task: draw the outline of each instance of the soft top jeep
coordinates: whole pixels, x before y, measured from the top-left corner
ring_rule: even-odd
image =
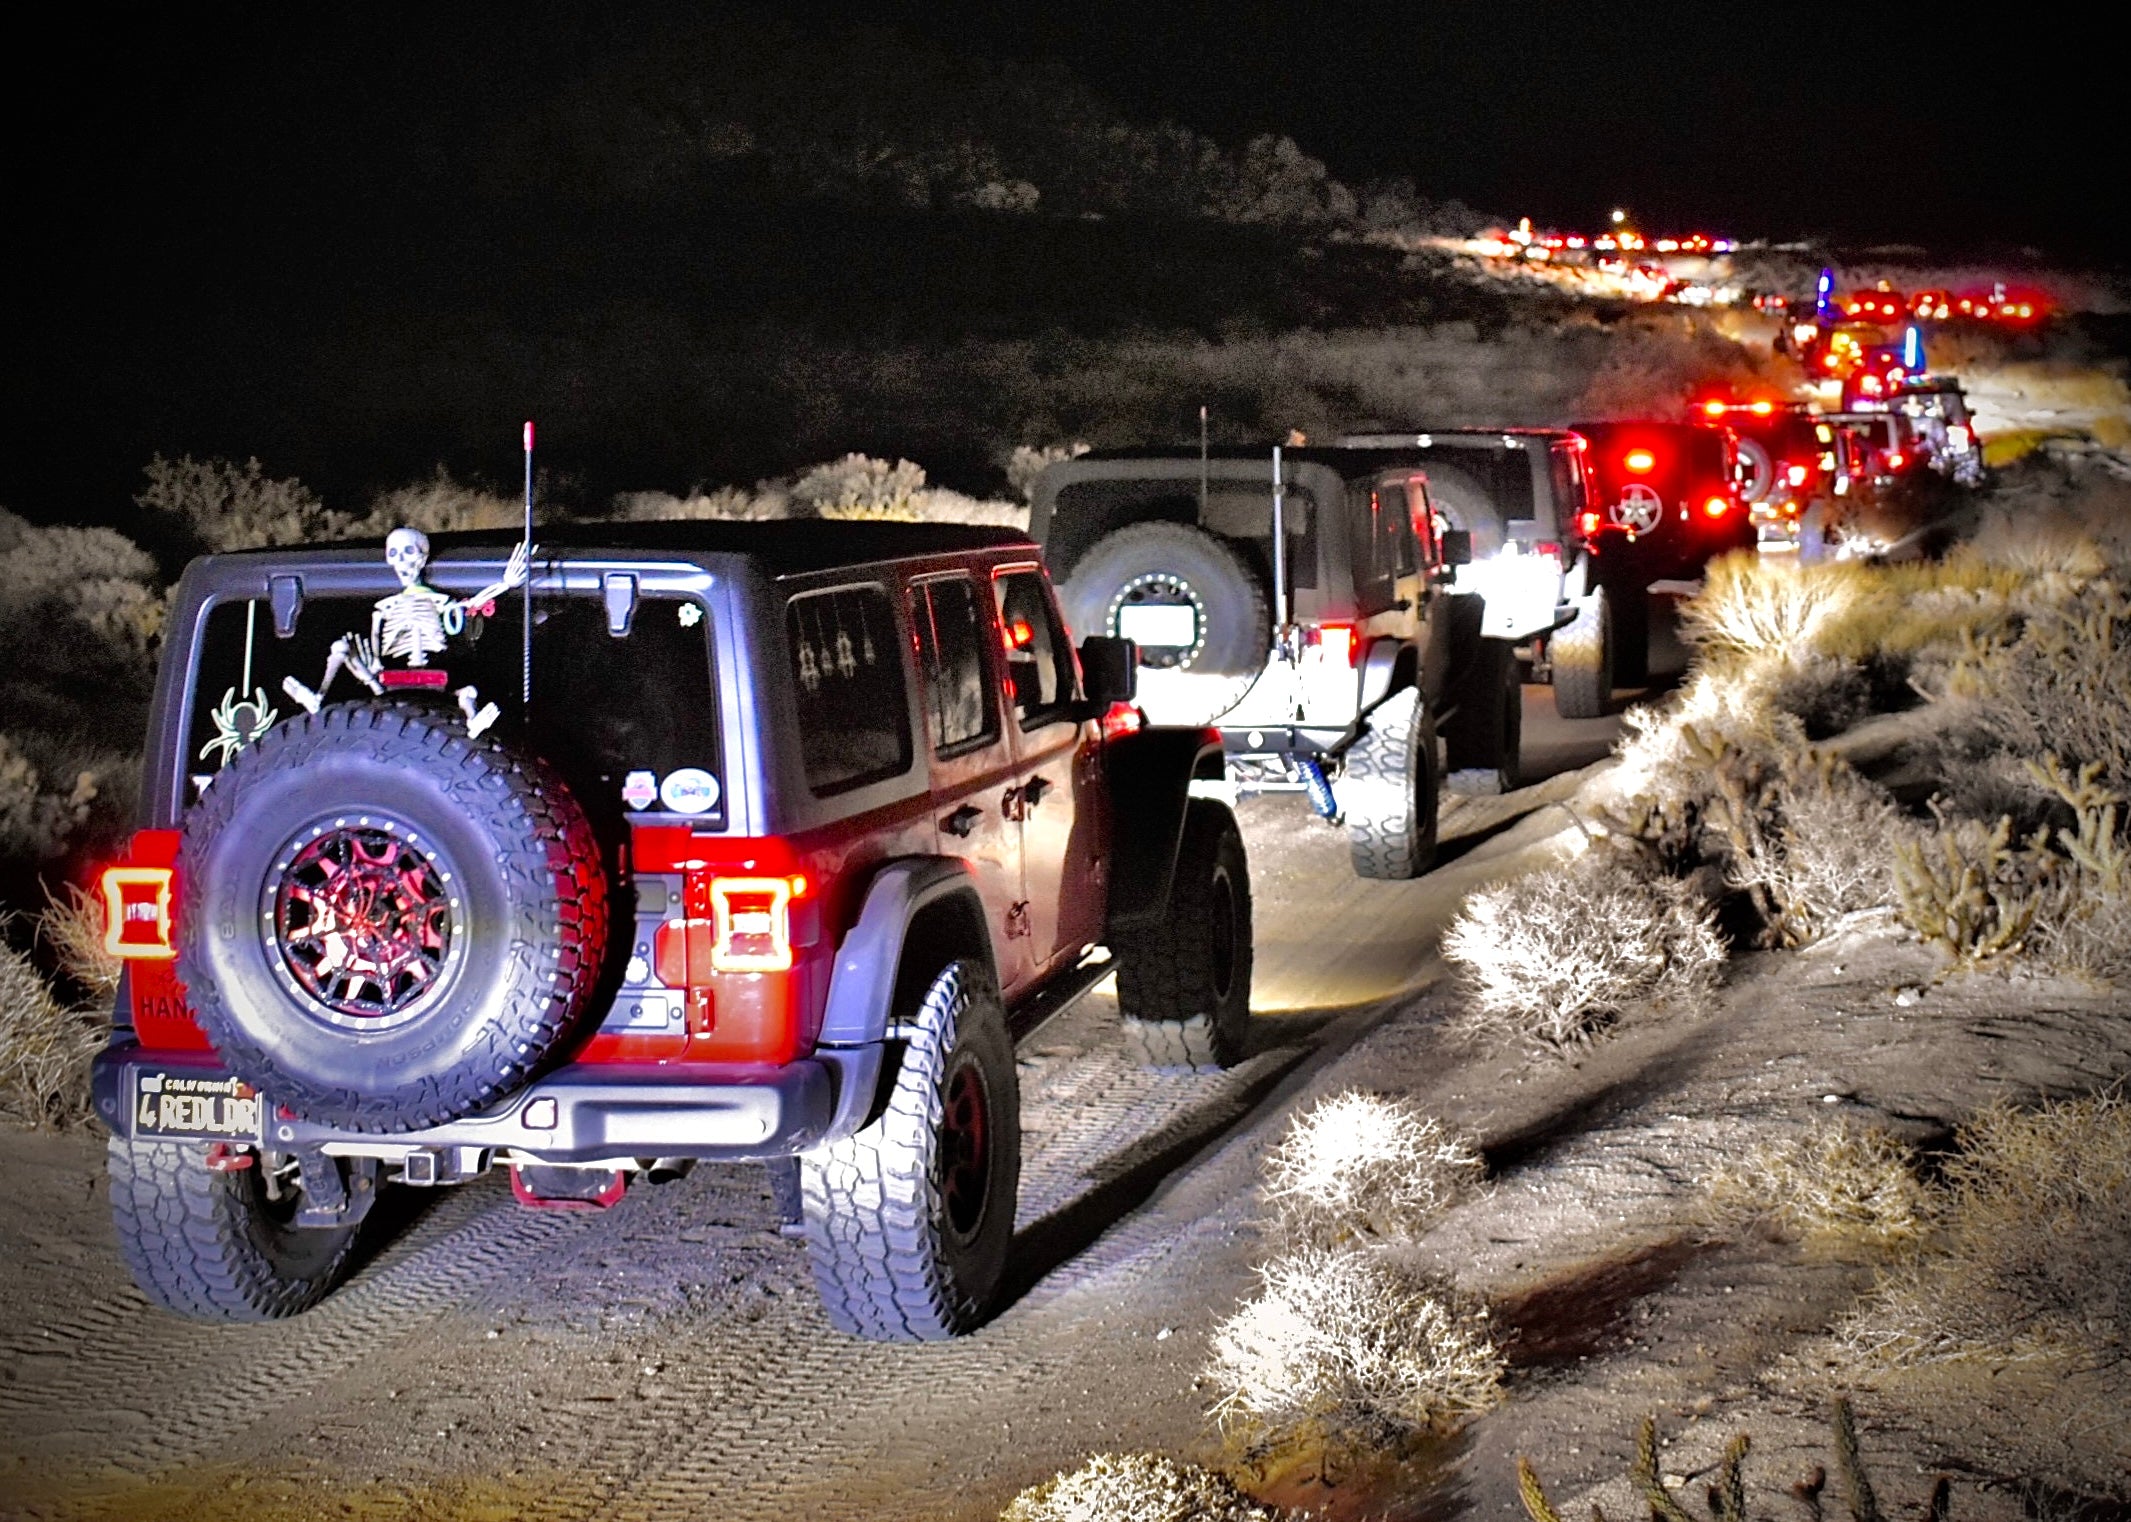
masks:
[[[1043,541],[1073,628],[1136,642],[1141,705],[1159,722],[1220,724],[1231,778],[1240,789],[1304,791],[1321,815],[1345,823],[1354,871],[1366,878],[1409,878],[1427,870],[1434,854],[1439,789],[1448,770],[1460,787],[1493,792],[1517,785],[1521,706],[1512,635],[1532,633],[1491,626],[1489,601],[1454,584],[1471,558],[1472,534],[1446,526],[1432,506],[1430,481],[1411,451],[1326,448],[1252,449],[1226,447],[1207,451],[1149,449],[1094,452],[1048,467],[1033,493],[1031,532]]]
[[[994,1304],[1012,1232],[1020,1157],[1014,1043],[1115,971],[1129,1038],[1148,1062],[1201,1068],[1235,1060],[1247,1034],[1252,922],[1244,850],[1232,813],[1207,792],[1222,764],[1213,730],[1148,727],[1130,706],[1131,649],[1111,639],[1070,646],[1034,543],[1011,531],[914,525],[679,523],[579,528],[516,558],[500,536],[394,536],[387,547],[261,551],[198,560],[180,582],[157,692],[144,777],[144,827],[105,883],[112,948],[126,959],[112,1042],[94,1067],[120,1244],[143,1291],[173,1312],[250,1320],[302,1311],[334,1287],[381,1187],[462,1183],[500,1164],[526,1205],[594,1208],[698,1160],[766,1160],[834,1323],[874,1339],[943,1338],[971,1328]]]

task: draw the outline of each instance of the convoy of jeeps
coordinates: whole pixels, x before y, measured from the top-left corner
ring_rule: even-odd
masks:
[[[526,1207],[594,1210],[703,1161],[763,1163],[835,1326],[875,1340],[944,1339],[985,1320],[1007,1275],[1021,1155],[1014,1044],[1113,977],[1127,1047],[1152,1067],[1208,1071],[1250,1051],[1251,880],[1230,798],[1290,791],[1345,831],[1359,877],[1414,878],[1435,858],[1439,797],[1519,786],[1523,679],[1550,681],[1561,715],[1593,718],[1644,671],[1652,598],[1690,590],[1714,555],[1828,532],[1828,507],[1916,468],[1974,480],[1981,456],[1957,386],[1910,375],[1851,413],[1716,399],[1691,422],[1600,421],[1562,429],[1409,429],[1295,447],[1106,450],[1053,464],[1035,484],[1030,531],[906,524],[688,522],[574,527],[532,543],[493,533],[212,555],[190,566],[174,596],[148,739],[140,832],[103,881],[109,948],[124,965],[111,1040],[93,1067],[120,1246],[143,1292],[176,1314],[239,1321],[300,1313],[342,1282],[385,1188],[455,1186],[501,1168]]]

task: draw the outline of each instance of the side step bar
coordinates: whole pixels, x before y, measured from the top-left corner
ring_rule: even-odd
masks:
[[[1041,988],[1008,1011],[1007,1022],[1011,1038],[1018,1045],[1051,1020],[1071,1008],[1117,968],[1117,958],[1102,948],[1089,952],[1079,965],[1051,979]]]

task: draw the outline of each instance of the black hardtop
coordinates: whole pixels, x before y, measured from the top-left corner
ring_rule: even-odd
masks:
[[[638,522],[574,522],[536,525],[535,538],[541,564],[577,557],[610,561],[642,556],[683,561],[700,556],[741,556],[770,578],[799,575],[873,563],[1004,548],[1036,549],[1026,532],[1008,527],[923,522],[800,519],[763,521],[673,520]],[[382,563],[382,537],[314,545],[242,551],[207,557],[214,567],[253,568],[263,563],[300,569],[304,564]],[[504,561],[522,536],[511,529],[430,534],[431,563]]]

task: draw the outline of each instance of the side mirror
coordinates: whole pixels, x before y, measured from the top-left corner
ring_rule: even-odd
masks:
[[[1472,564],[1473,556],[1471,531],[1462,529],[1446,529],[1441,536],[1441,560],[1443,565],[1452,567]]]
[[[1134,640],[1107,636],[1088,636],[1078,647],[1086,700],[1097,713],[1106,712],[1112,703],[1129,703],[1136,696],[1138,648]]]

